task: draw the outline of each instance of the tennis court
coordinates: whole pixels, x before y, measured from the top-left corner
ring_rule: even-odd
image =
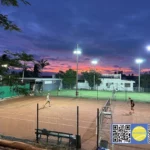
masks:
[[[7,100],[2,102],[0,102],[0,121],[1,119],[0,126],[0,133],[5,135],[8,136],[13,136],[19,138],[34,140],[36,139],[35,131],[36,127],[36,117],[37,102],[39,105],[39,128],[45,128],[49,130],[53,130],[63,132],[71,133],[76,134],[76,120],[77,104],[79,107],[79,134],[81,135],[82,141],[82,147],[89,148],[89,143],[91,147],[96,147],[96,118],[97,108],[101,108],[105,101],[100,101],[92,100],[94,101],[83,99],[66,98],[56,97],[52,97],[51,106],[51,107],[46,106],[44,109],[42,108],[45,102],[45,97],[21,97],[19,98],[15,98],[11,100]]]
[[[116,91],[115,94],[115,99],[121,101],[127,100],[129,98],[127,97],[131,97],[134,100],[141,102],[150,102],[150,93],[135,92],[123,91]],[[78,97],[83,98],[103,99],[107,100],[107,99],[112,97],[112,91],[105,91],[89,90],[78,90],[79,94]],[[52,91],[51,94],[53,94],[55,96],[72,97],[76,97],[75,92],[77,91],[73,90],[67,90],[63,89],[58,92],[59,91]],[[46,94],[45,92],[44,94]]]
[[[18,138],[34,140],[35,142],[36,137],[35,133],[36,125],[36,117],[37,102],[39,105],[39,128],[45,128],[49,130],[53,130],[62,132],[66,132],[76,134],[76,118],[77,106],[79,106],[79,134],[81,135],[82,149],[85,150],[94,150],[96,147],[96,120],[97,108],[101,109],[106,102],[106,100],[84,99],[80,98],[76,99],[74,98],[56,97],[52,97],[51,107],[46,106],[45,108],[42,108],[45,102],[46,97],[35,97],[29,96],[31,97],[22,97],[4,101],[0,102],[0,133],[9,136],[13,136]],[[127,115],[131,107],[124,101],[113,101],[112,103],[113,119],[113,123],[150,123],[150,116],[149,112],[150,104],[148,103],[144,103],[136,102],[135,109],[135,114],[131,116]],[[115,149],[120,150],[128,150],[143,149],[150,150],[149,145],[115,145]],[[110,137],[108,131],[107,136],[110,143]]]
[[[150,112],[149,114],[150,107],[150,103],[147,103],[135,102],[135,113],[131,115],[129,115],[130,105],[129,103],[125,102],[118,101],[114,101],[112,102],[113,116],[113,123],[119,123],[128,124],[126,123],[133,124],[131,123],[140,124],[150,124]],[[150,150],[150,146],[149,144],[145,145],[144,144],[142,145],[126,144],[115,145],[114,148],[116,150]]]

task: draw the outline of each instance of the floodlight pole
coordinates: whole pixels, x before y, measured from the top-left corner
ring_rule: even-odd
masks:
[[[75,55],[77,56],[76,59],[77,66],[76,77],[76,97],[78,97],[78,53]],[[77,45],[77,51],[78,49],[78,43]]]
[[[94,91],[95,89],[95,73],[96,69],[95,68],[95,64],[94,67]]]
[[[94,85],[93,89],[95,90],[95,81],[96,69],[95,65],[97,64],[97,61],[92,61],[93,66],[94,64],[93,74],[94,72],[93,77],[93,85],[94,83],[93,87]]]
[[[139,65],[139,85],[138,90],[140,93],[140,62]]]
[[[139,58],[140,59],[136,59],[136,62],[139,66],[139,71],[138,75],[139,73],[138,78],[138,92],[142,91],[140,89],[140,78],[141,66],[140,67],[141,63],[143,63],[144,60]]]

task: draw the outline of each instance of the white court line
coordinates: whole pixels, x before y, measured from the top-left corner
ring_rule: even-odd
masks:
[[[51,117],[39,116],[42,118],[54,119],[58,120],[63,119],[61,120],[66,120],[74,122],[76,122],[76,120],[63,118],[61,117],[56,118],[58,117]],[[10,114],[12,115],[16,115],[17,114],[17,116],[24,116],[25,114],[12,113]],[[81,121],[80,119],[80,122],[90,123],[94,123],[93,122],[89,121]],[[25,116],[30,116],[36,118],[36,116],[28,115]],[[11,113],[5,113],[5,112],[2,114],[9,114]],[[0,117],[3,117],[5,116],[1,116],[1,115],[0,113]]]
[[[29,120],[25,119],[22,119],[9,117],[3,117],[1,116],[0,118],[2,118],[6,119],[4,118],[8,119],[19,120],[23,121],[36,122],[36,120],[31,120],[27,119]]]
[[[43,118],[47,118],[51,119],[52,118],[58,120],[61,118],[63,120],[74,121],[75,122],[77,121],[72,119],[62,118],[61,116],[57,118],[58,117],[49,117],[41,116],[41,115],[39,116]],[[18,112],[14,113],[3,112],[0,114],[0,117],[4,117],[2,116],[1,115],[1,114],[5,114],[16,115],[17,113],[17,116],[23,116],[26,114],[18,114]],[[81,121],[80,119],[80,122],[93,123],[92,121]],[[35,117],[36,119],[36,116],[31,115],[25,115],[27,116]]]
[[[32,102],[25,104],[21,104],[24,102],[17,102],[17,105],[10,107],[8,107],[12,105],[10,104],[3,106],[5,107],[0,106],[0,109],[10,109],[19,108],[27,106],[31,104],[31,105],[35,103],[35,101],[37,102],[42,101],[44,100],[37,100],[39,101],[35,100],[34,102]],[[73,109],[63,104],[64,105],[58,106],[56,105],[58,104],[53,104],[52,105],[56,107],[54,108],[58,108],[64,110],[62,109],[66,109],[70,111],[71,109],[71,112],[76,114],[76,106],[75,109]],[[86,109],[87,110],[83,110],[83,109],[79,111],[82,113],[86,113],[89,112],[87,113],[93,115],[93,111],[90,111]],[[41,111],[44,109],[39,110]],[[44,102],[43,103],[44,105]],[[20,106],[17,106],[18,105]]]
[[[3,106],[5,107],[0,106],[0,109],[5,109],[18,108],[30,105],[30,104],[34,104],[35,102],[43,101],[41,100],[36,101],[38,100],[34,100],[33,102],[25,103],[22,101],[18,102],[14,102],[13,105],[15,106],[10,107],[8,107],[12,105],[11,104],[7,104]],[[24,99],[24,101],[25,101],[25,100]],[[28,101],[29,101],[29,100],[28,99]],[[36,104],[37,104],[38,103],[36,103]],[[17,104],[17,105],[16,106],[16,104]],[[18,107],[18,105],[19,105],[19,106]]]
[[[0,117],[1,118],[11,119],[14,120],[27,121],[32,122],[36,122],[36,120],[22,119],[15,118],[5,117]],[[54,123],[43,121],[38,121],[41,123],[51,124],[58,125],[59,124],[60,125],[59,123]],[[89,128],[90,127],[78,126],[81,128],[87,128],[90,130],[95,130],[95,128],[90,128],[92,127]],[[65,125],[63,126],[74,127],[74,128],[76,127],[72,125],[62,124],[61,124],[61,126]]]
[[[25,116],[24,115],[28,116],[32,116],[34,115],[27,115],[26,113],[22,114],[18,113],[20,112],[11,113],[13,112],[8,112],[0,111],[0,115],[3,114],[16,115],[17,113],[17,116],[23,116],[21,115]],[[34,112],[31,112],[33,111],[27,113],[29,113],[29,114]],[[34,116],[35,114],[36,114],[35,112]],[[5,111],[6,111],[6,110],[5,109]]]

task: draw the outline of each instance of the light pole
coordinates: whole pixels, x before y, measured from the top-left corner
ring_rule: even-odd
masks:
[[[94,75],[93,79],[94,83],[94,90],[95,88],[95,71],[96,73],[95,65],[99,62],[96,60],[92,60],[91,62],[94,66]]]
[[[76,97],[78,97],[78,58],[81,53],[81,49],[78,47],[78,43],[77,46],[77,47],[73,52],[76,56]]]
[[[140,73],[141,67],[140,69],[140,64],[143,63],[143,59],[138,58],[138,59],[135,60],[138,65],[139,63],[139,70],[138,83],[138,90],[140,93]]]

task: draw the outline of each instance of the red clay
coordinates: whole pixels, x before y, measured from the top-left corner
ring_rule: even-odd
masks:
[[[37,102],[40,108],[39,113],[39,128],[45,128],[49,130],[61,131],[76,134],[76,111],[78,105],[79,107],[79,132],[81,136],[82,140],[82,150],[94,150],[96,147],[96,120],[97,108],[101,108],[105,103],[107,101],[99,101],[91,99],[92,100],[82,99],[65,98],[57,97],[52,97],[51,107],[46,106],[46,108],[42,108],[45,102],[46,97],[21,97],[10,100],[7,100],[0,103],[0,133],[5,135],[28,139],[35,140],[36,136],[35,137],[36,119],[36,114]],[[150,114],[147,113],[150,107],[150,104],[136,103],[135,110],[135,114],[131,116],[127,116],[123,114],[130,112],[129,111],[130,107],[124,102],[113,102],[112,108],[113,112],[113,123],[150,123]],[[145,150],[143,149],[149,150],[150,145],[124,145],[118,146],[120,145],[115,145],[115,150],[133,150],[138,149]],[[110,134],[111,133],[107,132],[108,139],[110,139]]]

